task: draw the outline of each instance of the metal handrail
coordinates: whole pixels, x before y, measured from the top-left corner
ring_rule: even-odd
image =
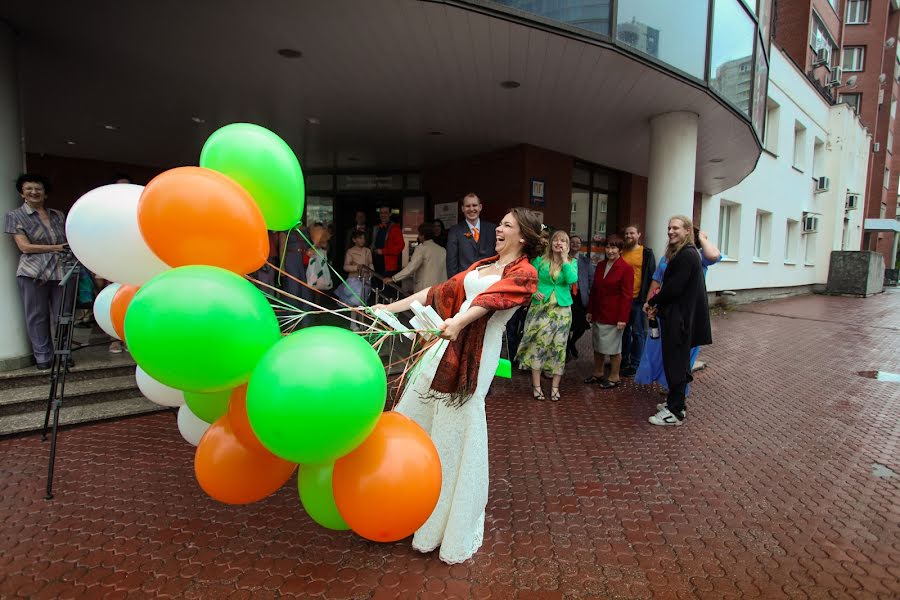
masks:
[[[379,296],[383,294],[385,289],[389,287],[395,290],[398,294],[397,299],[403,298],[409,296],[400,287],[393,283],[387,283],[384,281],[384,277],[379,274],[365,265],[359,265],[356,277],[357,276],[361,278],[368,277],[376,279],[380,282],[381,286],[380,288],[373,285],[372,289],[376,295],[375,300],[375,304],[379,303]]]

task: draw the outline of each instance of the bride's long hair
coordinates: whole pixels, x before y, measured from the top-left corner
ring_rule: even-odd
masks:
[[[533,210],[522,207],[515,207],[506,211],[514,216],[519,226],[523,241],[523,252],[530,261],[543,253],[546,242],[541,236],[541,231],[543,227],[542,218],[540,214]]]

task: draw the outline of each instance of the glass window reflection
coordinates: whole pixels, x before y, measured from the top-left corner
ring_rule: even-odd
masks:
[[[759,18],[759,31],[765,45],[766,53],[768,54],[770,43],[770,37],[769,37],[772,18],[772,4],[773,0],[761,0],[760,2],[758,20]]]
[[[608,36],[610,32],[610,8],[611,0],[495,0],[497,3],[526,12],[539,15],[596,33]]]
[[[756,53],[756,66],[754,88],[752,114],[752,123],[761,141],[765,132],[763,130],[767,107],[767,88],[768,66],[765,54],[762,48],[758,47]]]
[[[704,77],[708,7],[708,0],[682,0],[678,2],[661,2],[657,0],[618,0],[617,5],[617,19],[616,40],[643,53],[656,58],[700,79]]]
[[[738,0],[715,0],[714,16],[709,78],[710,87],[732,103],[746,115],[750,117],[750,104],[752,89],[753,54],[755,30],[754,23],[742,7],[738,4]]]

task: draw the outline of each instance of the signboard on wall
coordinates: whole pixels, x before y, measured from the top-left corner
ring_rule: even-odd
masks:
[[[531,205],[537,207],[543,207],[545,203],[545,181],[542,179],[531,178],[531,188],[530,193]]]
[[[434,209],[434,218],[443,222],[445,228],[449,228],[457,223],[459,218],[459,212],[458,205],[455,201],[450,203],[445,203],[435,204]]]

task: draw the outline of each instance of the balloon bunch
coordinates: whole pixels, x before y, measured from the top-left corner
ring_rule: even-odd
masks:
[[[437,502],[441,484],[441,469],[436,449],[427,434],[411,420],[395,412],[383,413],[388,388],[384,364],[365,336],[338,327],[309,327],[283,337],[277,316],[266,297],[246,276],[264,265],[269,254],[267,230],[288,230],[298,225],[305,204],[302,168],[288,145],[274,133],[256,125],[240,123],[220,128],[204,143],[199,166],[177,167],[161,173],[144,187],[128,184],[107,185],[88,192],[74,204],[67,221],[67,236],[73,252],[88,269],[115,283],[100,292],[93,307],[97,322],[107,334],[125,341],[136,362],[136,381],[143,394],[160,405],[178,407],[178,428],[185,440],[197,446],[194,465],[197,482],[209,496],[224,503],[243,504],[262,500],[282,487],[299,467],[298,487],[301,503],[313,520],[331,529],[350,529],[373,541],[392,541],[408,536],[427,519]]]

